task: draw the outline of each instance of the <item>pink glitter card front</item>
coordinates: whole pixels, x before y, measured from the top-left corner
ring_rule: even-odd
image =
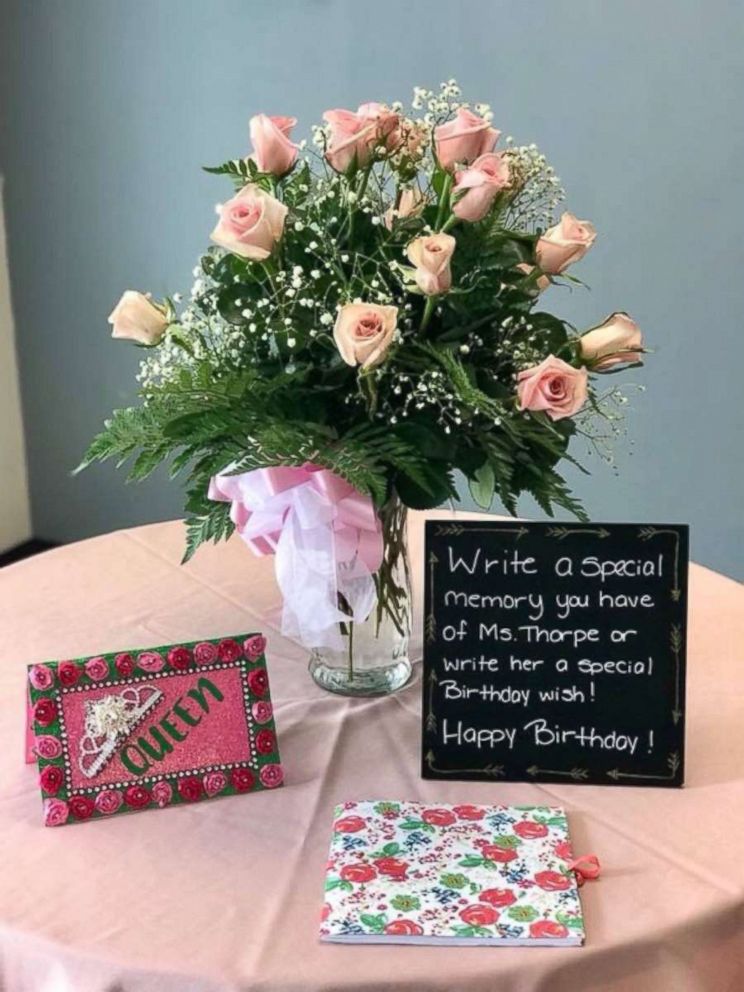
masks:
[[[280,786],[283,780],[266,669],[264,636],[253,634],[38,664],[29,667],[30,716],[44,806],[44,824],[54,826],[149,808],[157,808]]]

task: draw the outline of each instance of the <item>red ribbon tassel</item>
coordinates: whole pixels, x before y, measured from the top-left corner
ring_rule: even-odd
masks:
[[[578,887],[582,887],[586,880],[593,880],[598,878],[600,874],[601,868],[598,857],[594,854],[588,854],[575,859],[568,866],[569,870],[574,872],[577,882]]]

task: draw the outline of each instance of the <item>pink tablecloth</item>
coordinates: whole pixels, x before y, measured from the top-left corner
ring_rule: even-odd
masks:
[[[269,618],[278,603],[270,559],[255,559],[238,541],[202,551],[188,567],[179,567],[183,535],[180,523],[168,523],[114,534],[60,549],[0,571],[0,988],[5,992],[314,992],[318,990],[476,990],[634,992],[744,989],[744,589],[698,566],[691,570],[687,787],[683,790],[424,781],[419,778],[420,692],[418,666],[413,684],[390,699],[353,701],[325,694],[308,679],[303,652],[271,630]],[[261,627],[270,635],[269,663],[287,785],[281,790],[53,830],[42,827],[35,769],[22,763],[23,695],[27,662],[238,632]],[[597,851],[604,865],[603,879],[582,889],[588,936],[585,949],[440,948],[320,945],[316,937],[332,805],[350,797],[456,802],[563,803],[568,809],[577,851]],[[413,547],[420,550],[420,517],[413,524]]]

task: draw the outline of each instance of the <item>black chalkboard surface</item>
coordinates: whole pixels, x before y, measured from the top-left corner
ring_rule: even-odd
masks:
[[[684,777],[684,721],[688,529],[685,525],[533,523],[478,520],[426,522],[422,773],[425,778],[562,782],[646,786],[682,786]]]

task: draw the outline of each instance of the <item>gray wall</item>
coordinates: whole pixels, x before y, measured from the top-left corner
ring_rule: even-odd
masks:
[[[744,276],[741,271],[744,65],[744,5],[738,0],[427,0],[211,0],[18,0],[5,5],[0,55],[3,95],[0,168],[6,173],[7,220],[36,534],[68,541],[120,526],[179,515],[179,493],[161,477],[139,488],[125,488],[113,469],[98,468],[74,480],[67,474],[110,407],[133,401],[136,350],[109,341],[106,316],[123,288],[151,289],[156,295],[190,287],[190,270],[204,244],[225,185],[198,168],[245,152],[248,117],[254,112],[291,113],[310,123],[327,107],[406,97],[414,83],[433,85],[454,74],[472,99],[490,101],[504,132],[541,145],[565,182],[571,209],[595,222],[601,237],[579,272],[593,292],[551,290],[546,304],[581,327],[623,307],[637,318],[657,352],[637,379],[649,388],[634,396],[628,425],[635,444],[620,449],[620,477],[592,458],[592,477],[574,480],[595,520],[690,521],[695,559],[739,578],[744,577],[742,365],[744,361]]]

